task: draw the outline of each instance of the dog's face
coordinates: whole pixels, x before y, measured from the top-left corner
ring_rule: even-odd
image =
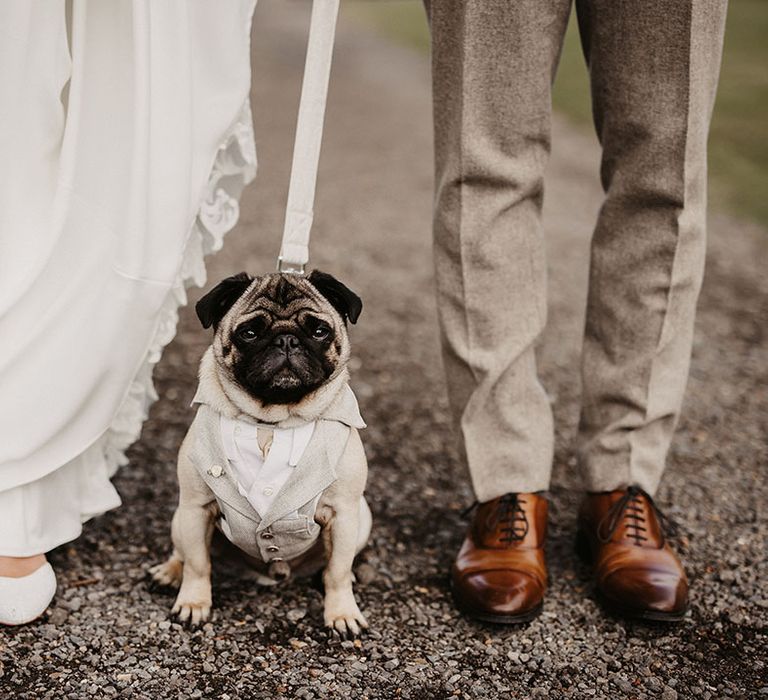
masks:
[[[225,279],[203,297],[196,305],[198,317],[205,328],[214,327],[214,354],[227,380],[234,382],[265,405],[299,403],[303,398],[323,385],[345,365],[349,357],[349,342],[346,321],[356,322],[362,309],[361,299],[333,276],[315,270],[307,276],[274,273],[255,278],[243,273]]]

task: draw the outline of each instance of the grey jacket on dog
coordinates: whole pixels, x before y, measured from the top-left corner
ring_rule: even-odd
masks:
[[[318,418],[311,438],[301,458],[262,519],[239,490],[237,481],[222,444],[219,423],[220,415],[198,395],[192,401],[201,405],[190,429],[191,446],[189,456],[195,468],[214,494],[222,516],[217,524],[230,541],[248,554],[264,562],[290,560],[308,550],[318,538],[321,528],[313,519],[319,495],[336,480],[335,467],[345,450],[351,427],[365,428],[354,393],[346,384],[325,412]],[[262,425],[245,416],[239,416],[257,426]],[[277,426],[263,425],[269,429]]]

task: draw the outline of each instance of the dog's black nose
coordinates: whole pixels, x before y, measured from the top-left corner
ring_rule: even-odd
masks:
[[[280,334],[273,339],[273,345],[274,345],[286,351],[297,348],[299,345],[299,340],[294,334]]]

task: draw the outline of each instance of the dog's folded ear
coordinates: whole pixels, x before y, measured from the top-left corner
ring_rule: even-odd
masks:
[[[359,296],[331,275],[314,269],[306,279],[322,294],[341,316],[345,323],[349,320],[354,324],[359,317],[362,310],[362,301]]]
[[[225,279],[203,296],[197,303],[195,307],[199,319],[204,328],[215,327],[232,307],[250,285],[254,278],[246,273],[242,272]]]

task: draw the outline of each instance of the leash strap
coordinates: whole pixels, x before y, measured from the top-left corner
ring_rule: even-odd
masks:
[[[308,250],[310,231],[313,219],[313,208],[320,151],[339,0],[313,0],[310,27],[295,139],[283,237],[277,267],[278,271],[303,275],[309,257]]]

